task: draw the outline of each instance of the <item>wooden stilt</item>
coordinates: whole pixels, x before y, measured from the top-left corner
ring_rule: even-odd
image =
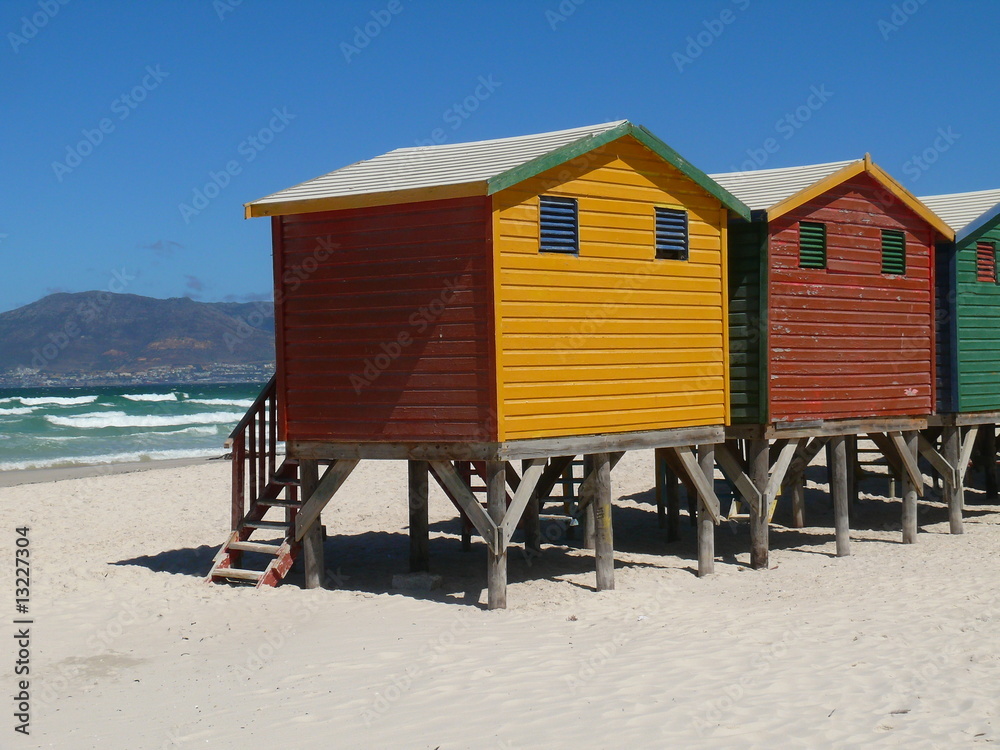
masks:
[[[698,511],[698,574],[700,578],[714,573],[715,542],[715,524],[706,504],[706,498],[699,496]],[[715,457],[715,451],[714,446],[705,444],[698,447],[698,458],[700,467],[709,483],[714,483]]]
[[[789,487],[791,498],[792,517],[791,524],[793,528],[805,528],[805,477],[803,473],[792,478]]]
[[[963,526],[964,487],[961,478],[961,471],[953,471],[953,476],[945,475],[943,483],[945,498],[949,508],[949,517],[950,533],[955,534],[963,534]],[[959,469],[961,450],[961,428],[957,426],[945,426],[942,431],[942,450],[943,456],[952,469]]]
[[[853,515],[856,511],[856,506],[859,499],[858,473],[858,437],[854,435],[845,436],[846,477],[847,481],[847,490],[849,514]]]
[[[506,511],[506,501],[507,497],[504,461],[486,461],[487,513],[496,525],[502,524]],[[499,549],[488,549],[488,609],[506,609],[507,563],[507,550]]]
[[[677,475],[670,467],[665,465],[664,469],[665,473],[667,508],[667,542],[679,541],[680,537],[680,484]]]
[[[805,486],[805,472],[810,454],[810,442],[804,439],[798,445],[791,465],[786,475],[784,489],[790,498],[791,504],[791,527],[796,528],[803,528],[805,524],[804,494]]]
[[[594,486],[593,517],[594,543],[596,566],[596,575],[597,591],[614,589],[614,559],[611,490],[610,469],[610,458],[608,453],[598,453],[590,457],[596,480]]]
[[[591,550],[595,549],[595,504],[591,498],[584,497],[581,492],[579,499],[579,504],[586,504],[584,510],[582,519],[583,523],[583,547]],[[585,455],[583,460],[584,462],[584,477],[590,476],[594,468],[594,458],[590,455]]]
[[[657,448],[654,453],[655,495],[656,499],[658,527],[662,529],[667,526],[666,497],[666,461],[663,448]]]
[[[410,572],[429,571],[429,542],[428,487],[429,469],[426,461],[408,460],[409,495]]]
[[[761,507],[757,513],[750,513],[750,524],[751,548],[750,562],[752,569],[766,569],[768,565],[769,544],[768,535],[768,511],[767,507]],[[747,440],[747,463],[749,471],[749,477],[762,496],[765,494],[769,478],[769,468],[768,464],[769,448],[767,439],[758,439]]]
[[[994,424],[984,424],[980,428],[982,444],[981,459],[985,477],[984,482],[985,496],[991,499],[998,497],[998,486],[996,466],[997,451],[996,446],[996,429]]]
[[[917,542],[918,524],[917,512],[918,508],[918,489],[907,471],[903,471],[902,476],[902,542],[908,544]],[[916,461],[917,451],[918,433],[914,431],[903,432],[903,438],[906,450],[913,456],[913,460]]]
[[[542,539],[539,516],[540,510],[538,490],[536,486],[529,499],[522,517],[525,541],[525,548],[534,552],[540,552]],[[531,462],[526,460],[522,464],[522,474],[526,471]]]
[[[305,589],[321,588],[324,566],[323,541],[320,517],[317,517],[314,522],[310,525],[301,540],[305,575]],[[305,504],[313,494],[319,482],[318,467],[317,461],[304,459],[299,462],[300,487],[302,503]]]
[[[838,557],[850,556],[850,521],[849,517],[850,499],[850,482],[849,478],[850,466],[847,438],[843,436],[833,436],[829,444],[830,448],[829,453],[831,460],[831,491],[834,509],[834,520],[836,539],[836,553]]]

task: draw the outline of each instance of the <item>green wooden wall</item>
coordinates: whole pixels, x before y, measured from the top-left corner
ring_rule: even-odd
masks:
[[[766,284],[762,283],[762,275],[766,273],[767,224],[761,221],[747,222],[740,221],[729,224],[729,296],[731,420],[733,424],[763,424],[767,417],[766,364],[767,327],[766,312]]]
[[[958,411],[969,412],[1000,410],[1000,285],[976,280],[976,242],[994,242],[1000,248],[1000,219],[985,230],[966,239],[959,245],[957,256],[957,360],[959,374],[958,389]]]

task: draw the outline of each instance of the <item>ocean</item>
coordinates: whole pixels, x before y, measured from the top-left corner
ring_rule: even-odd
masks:
[[[111,387],[0,389],[0,471],[194,457],[222,456],[224,441],[264,386],[256,383],[247,384]]]

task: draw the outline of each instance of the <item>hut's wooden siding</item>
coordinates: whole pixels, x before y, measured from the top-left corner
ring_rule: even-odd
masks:
[[[976,266],[976,242],[994,242],[1000,248],[1000,225],[995,225],[989,230],[963,242],[958,248],[957,261],[958,290],[957,297],[958,326],[957,331],[959,380],[958,389],[959,412],[970,412],[1000,410],[1000,286],[987,282],[977,281]]]
[[[729,224],[729,296],[731,421],[736,424],[761,424],[767,421],[766,303],[767,299],[766,271],[767,224],[761,221],[748,222],[739,221]]]
[[[958,410],[957,327],[958,321],[956,305],[957,296],[956,289],[956,253],[954,243],[938,243],[935,252],[935,307],[936,329],[935,341],[936,349],[935,375],[936,387],[936,413],[952,413]]]
[[[492,292],[490,199],[486,198],[457,199],[287,216],[278,219],[275,242],[279,378],[284,434],[288,439],[330,441],[466,441],[495,439],[494,398],[494,367],[491,326]]]
[[[769,343],[770,421],[924,415],[932,413],[934,402],[933,230],[924,220],[887,194],[868,175],[859,175],[774,221],[770,225]],[[799,269],[798,222],[802,220],[827,223],[827,269],[819,270]],[[904,231],[906,238],[906,276],[892,276],[881,274],[881,229]]]
[[[631,138],[623,138],[494,195],[494,215],[499,381],[500,437],[510,439],[632,431],[724,423],[727,417],[725,257],[721,250],[728,221],[720,202]],[[539,252],[539,194],[578,198],[581,252],[578,257]],[[655,260],[654,209],[657,205],[689,210],[690,260]]]

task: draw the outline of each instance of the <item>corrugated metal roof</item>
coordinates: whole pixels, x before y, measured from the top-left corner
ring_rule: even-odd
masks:
[[[920,200],[952,227],[958,235],[957,240],[962,238],[1000,213],[1000,189],[920,197]]]
[[[473,142],[403,148],[397,149],[369,160],[357,162],[319,177],[251,202],[248,206],[281,202],[320,199],[482,182],[574,142],[606,132],[627,122],[622,120],[591,126],[539,134]]]
[[[711,178],[753,210],[768,209],[849,165],[860,160],[848,160],[835,162],[803,166],[739,172],[708,174]]]

